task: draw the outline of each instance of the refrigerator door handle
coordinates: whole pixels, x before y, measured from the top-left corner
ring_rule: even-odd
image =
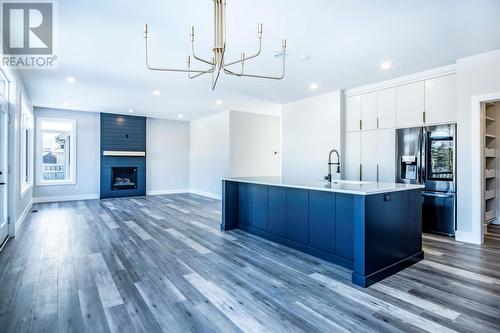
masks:
[[[418,158],[418,175],[419,179],[418,180],[419,184],[423,184],[423,178],[422,174],[423,168],[423,154],[424,156],[423,149],[423,144],[424,132],[425,132],[423,128],[420,129],[420,130],[418,142],[419,155]]]
[[[428,168],[427,162],[428,158],[427,154],[428,154],[427,150],[428,144],[428,131],[426,127],[422,128],[422,133],[421,160],[421,184],[425,185],[427,180],[427,166]]]

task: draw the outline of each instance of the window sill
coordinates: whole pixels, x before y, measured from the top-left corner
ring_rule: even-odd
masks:
[[[38,187],[47,186],[57,186],[72,185],[76,185],[76,182],[74,181],[55,181],[51,182],[38,182],[36,186]]]
[[[20,198],[23,199],[26,195],[33,187],[33,183],[24,183],[26,184],[22,184],[20,190]]]

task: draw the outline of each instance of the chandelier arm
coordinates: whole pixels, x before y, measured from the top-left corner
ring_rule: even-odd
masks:
[[[145,60],[146,66],[149,70],[153,71],[172,72],[181,72],[188,73],[201,74],[208,73],[211,71],[209,70],[195,70],[177,69],[163,68],[155,67],[151,66],[149,62],[148,45],[148,32],[147,25],[145,25],[144,35],[145,43]]]
[[[210,72],[206,72],[204,73],[199,73],[195,75],[191,76],[190,72],[189,74],[188,72],[188,78],[190,79],[194,79],[208,73],[212,73]]]
[[[193,25],[191,32],[191,46],[193,58],[197,60],[205,63],[211,65],[215,65],[214,63],[204,59],[197,56],[195,52],[195,38],[194,27]]]
[[[239,77],[243,77],[260,78],[265,79],[280,80],[284,78],[285,76],[285,57],[286,53],[283,54],[282,74],[279,76],[274,76],[256,75],[252,74],[236,73],[224,68],[224,73],[230,75]]]
[[[225,68],[227,66],[231,66],[257,57],[261,54],[262,46],[262,38],[260,35],[259,40],[259,42],[258,51],[253,55],[243,58],[239,60],[224,64]]]

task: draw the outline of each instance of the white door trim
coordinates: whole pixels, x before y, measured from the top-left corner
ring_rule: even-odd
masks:
[[[483,126],[481,114],[481,104],[485,102],[500,101],[500,92],[496,93],[493,93],[473,96],[471,100],[471,141],[472,171],[471,169],[472,185],[471,192],[472,202],[471,210],[472,214],[472,229],[468,241],[477,244],[482,244],[484,241],[484,234],[482,210],[483,175],[482,164],[483,153],[482,144],[483,140],[482,136],[483,130]],[[458,239],[459,234],[457,232],[457,241],[462,239]]]

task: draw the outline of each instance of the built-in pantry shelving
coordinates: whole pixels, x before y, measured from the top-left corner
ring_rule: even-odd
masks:
[[[497,215],[497,158],[497,133],[497,120],[497,114],[495,104],[486,103],[484,107],[484,159],[485,157],[484,166],[484,222],[488,224],[495,220]]]

